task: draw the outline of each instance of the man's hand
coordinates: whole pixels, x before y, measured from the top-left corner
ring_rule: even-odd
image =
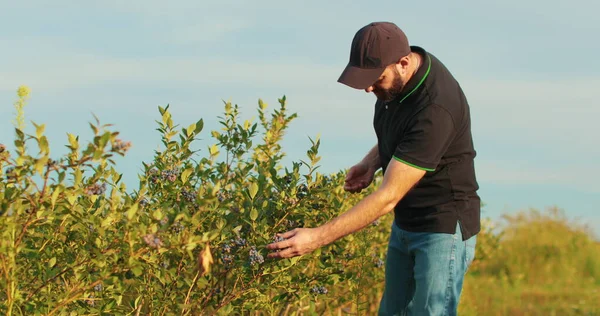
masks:
[[[347,175],[345,180],[344,189],[350,192],[355,193],[361,192],[364,189],[370,185],[373,180],[375,171],[368,166],[367,164],[363,163],[359,163],[350,168]]]
[[[287,258],[304,255],[313,251],[322,245],[321,242],[322,238],[320,237],[321,231],[319,228],[297,228],[282,234],[275,235],[278,237],[284,238],[284,240],[267,245],[266,248],[272,250],[280,250],[268,255],[269,258]]]

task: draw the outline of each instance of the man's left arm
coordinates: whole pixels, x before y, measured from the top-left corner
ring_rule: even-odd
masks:
[[[396,160],[392,159],[388,166],[381,185],[377,190],[363,199],[356,205],[349,210],[324,225],[314,228],[298,228],[280,235],[285,240],[267,245],[267,249],[280,251],[269,254],[268,257],[285,258],[303,255],[311,252],[320,247],[331,243],[347,235],[360,230],[380,217],[392,211],[396,205],[406,194],[424,175],[425,171]]]

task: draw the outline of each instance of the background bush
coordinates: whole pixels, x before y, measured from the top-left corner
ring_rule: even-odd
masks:
[[[119,138],[119,133],[98,121],[89,124],[94,137],[88,144],[80,144],[79,136],[68,134],[69,153],[60,157],[51,156],[50,145],[44,134],[44,125],[32,123],[36,133],[26,134],[22,112],[29,91],[20,89],[13,151],[0,144],[0,302],[0,313],[9,315],[102,314],[298,314],[375,313],[383,287],[383,264],[392,216],[387,215],[361,231],[303,257],[283,260],[268,259],[265,246],[274,240],[275,233],[298,227],[315,227],[347,210],[379,185],[382,175],[378,173],[372,186],[360,195],[343,191],[345,171],[329,174],[318,173],[320,139],[310,137],[306,155],[285,166],[280,143],[296,114],[287,114],[285,96],[269,115],[265,102],[258,100],[258,122],[240,121],[238,106],[225,102],[223,116],[218,118],[223,129],[209,133],[215,142],[203,150],[194,152],[192,144],[203,131],[203,119],[184,127],[175,124],[168,106],[159,108],[158,132],[163,144],[150,163],[143,163],[138,188],[129,191],[121,181],[121,175],[115,169],[114,155],[125,155],[131,144]],[[508,218],[509,226],[497,233],[489,222],[484,222],[472,271],[466,281],[461,310],[466,313],[489,314],[503,307],[473,299],[492,289],[480,286],[520,289],[525,285],[544,283],[550,275],[593,296],[600,283],[598,244],[584,231],[572,230],[563,218],[546,217],[534,212],[533,218],[522,215]],[[567,297],[568,306],[550,304],[546,310],[597,311],[598,303],[573,306]],[[513,298],[512,312],[521,310]]]

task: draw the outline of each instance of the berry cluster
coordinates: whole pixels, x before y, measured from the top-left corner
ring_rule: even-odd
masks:
[[[328,292],[328,290],[323,286],[313,286],[315,287],[311,288],[310,292],[314,294],[327,294]]]
[[[149,176],[148,178],[150,183],[155,184],[159,183],[160,181],[160,179],[158,175],[159,172],[158,171],[156,168],[153,168],[148,171]]]
[[[103,286],[101,283],[94,286],[94,291],[95,291],[99,292],[103,290]]]
[[[149,203],[148,199],[146,198],[142,198],[144,199],[140,200],[139,204],[142,208],[146,207]]]
[[[274,236],[274,240],[275,242],[279,242],[285,240],[285,238],[277,236]]]
[[[385,263],[381,258],[377,258],[375,261],[375,265],[378,269],[379,268],[383,267]]]
[[[263,263],[264,261],[264,257],[257,251],[255,246],[252,246],[249,255],[250,265],[254,265]]]
[[[88,195],[103,195],[106,190],[106,183],[101,183],[103,184],[94,184],[90,186],[85,189],[84,193]]]
[[[154,248],[158,248],[162,246],[163,244],[161,240],[154,234],[148,234],[143,237],[145,243],[151,247]]]
[[[184,229],[184,228],[183,224],[179,221],[177,221],[171,226],[171,230],[177,234],[181,233]]]
[[[196,194],[192,191],[189,191],[185,189],[182,189],[181,194],[184,199],[189,202],[195,202],[196,198]]]
[[[14,171],[14,167],[8,167],[5,171],[7,180],[12,180],[16,179],[16,175]]]
[[[175,168],[162,171],[161,175],[163,180],[168,180],[166,181],[174,182],[179,174],[180,171],[177,167]]]
[[[303,184],[299,186],[296,196],[299,199],[301,199],[307,196],[308,192],[308,186],[307,188],[306,184]]]
[[[247,241],[243,238],[239,237],[234,240],[231,241],[238,247],[242,247],[246,245],[247,243]]]
[[[378,226],[380,224],[380,220],[379,218],[377,219],[370,224],[373,226]]]
[[[230,244],[223,244],[222,247],[222,252],[225,253],[231,253],[231,248]]]
[[[234,259],[233,255],[227,254],[223,254],[222,257],[223,262],[225,269],[228,269],[232,267],[233,263],[233,259]]]
[[[118,139],[114,141],[112,145],[112,150],[115,151],[127,151],[131,146],[131,142],[125,142],[119,139]]]

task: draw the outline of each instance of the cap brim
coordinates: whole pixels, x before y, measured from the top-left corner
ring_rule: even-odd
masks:
[[[349,65],[347,66],[339,77],[338,82],[349,86],[353,88],[360,89],[365,89],[369,87],[375,83],[379,78],[383,72],[384,72],[385,68],[380,68],[370,69],[360,68]]]

